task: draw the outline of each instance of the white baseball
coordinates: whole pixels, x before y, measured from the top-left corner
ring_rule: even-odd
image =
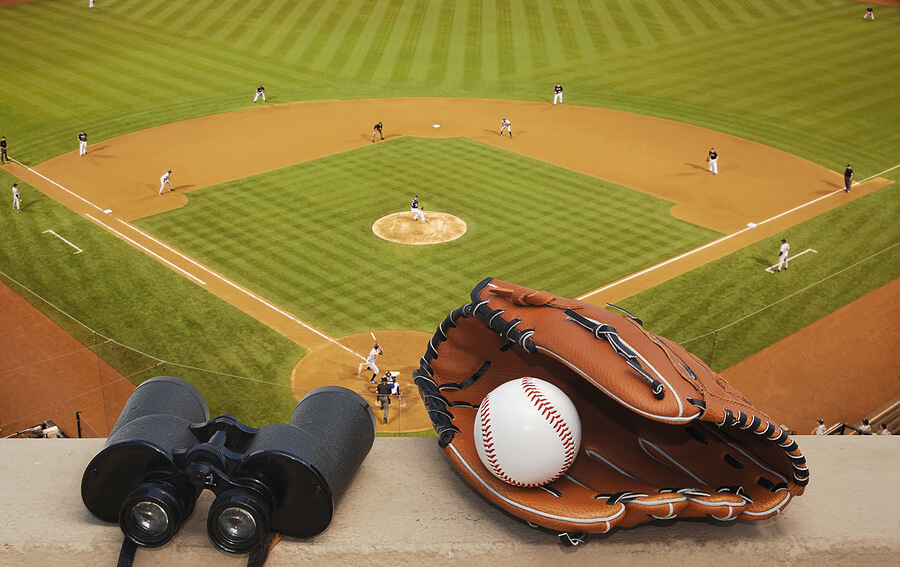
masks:
[[[489,393],[482,402],[477,413],[474,430],[476,448],[483,465],[500,479],[515,486],[528,487],[542,486],[556,480],[570,467],[578,452],[581,440],[581,421],[574,404],[559,388],[545,381],[531,377],[523,377],[503,384]]]

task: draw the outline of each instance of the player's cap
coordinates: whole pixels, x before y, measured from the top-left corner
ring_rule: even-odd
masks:
[[[168,173],[171,173],[172,171],[173,170],[168,170]]]
[[[786,239],[782,238],[781,241],[782,242],[786,242]]]
[[[820,418],[820,419],[815,420],[819,423],[822,424],[824,423],[824,420]]]

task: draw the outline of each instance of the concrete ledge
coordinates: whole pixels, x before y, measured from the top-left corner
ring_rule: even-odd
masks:
[[[564,562],[610,566],[671,565],[734,559],[745,565],[894,565],[900,553],[900,501],[896,494],[900,464],[900,437],[799,437],[798,442],[810,462],[811,482],[805,495],[794,500],[782,515],[765,521],[722,524],[699,521],[663,522],[590,538],[585,546],[563,549],[553,536],[526,527],[481,500],[449,467],[433,438],[379,438],[344,498],[329,529],[311,540],[283,539],[274,549],[266,566],[277,567],[309,562],[316,564],[346,564],[433,565],[437,564],[552,565]],[[103,439],[76,440],[0,440],[0,502],[3,518],[0,528],[0,565],[31,567],[54,565],[97,567],[115,564],[123,537],[118,525],[103,524],[90,515],[80,500],[80,481],[86,465],[105,443]],[[156,550],[139,549],[134,566],[165,565],[244,566],[247,556],[231,556],[214,548],[206,536],[205,517],[213,495],[206,491],[189,521],[168,545]]]

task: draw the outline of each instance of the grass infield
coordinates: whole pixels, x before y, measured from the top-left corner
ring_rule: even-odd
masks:
[[[317,327],[337,336],[373,329],[413,329],[431,332],[448,312],[466,300],[466,292],[485,277],[490,276],[574,297],[596,282],[609,282],[717,238],[720,234],[670,217],[670,202],[467,139],[438,140],[402,138],[190,193],[189,206],[138,221],[137,225]],[[408,210],[413,195],[418,193],[425,208],[460,216],[468,225],[467,233],[457,240],[439,245],[409,246],[384,241],[372,233],[372,222],[385,215]]]

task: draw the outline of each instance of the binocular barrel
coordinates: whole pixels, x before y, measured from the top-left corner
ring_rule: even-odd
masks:
[[[308,393],[296,406],[289,424],[273,423],[258,430],[243,425],[235,417],[224,415],[211,419],[203,397],[190,383],[174,377],[158,377],[141,384],[129,398],[103,449],[91,460],[82,480],[82,497],[88,509],[101,520],[119,522],[126,536],[142,547],[155,547],[168,542],[191,513],[203,488],[213,489],[217,496],[208,513],[207,526],[211,540],[223,550],[234,553],[250,552],[271,529],[293,537],[308,537],[320,533],[330,524],[335,507],[373,445],[377,421],[369,405],[359,394],[342,387],[322,387]]]

